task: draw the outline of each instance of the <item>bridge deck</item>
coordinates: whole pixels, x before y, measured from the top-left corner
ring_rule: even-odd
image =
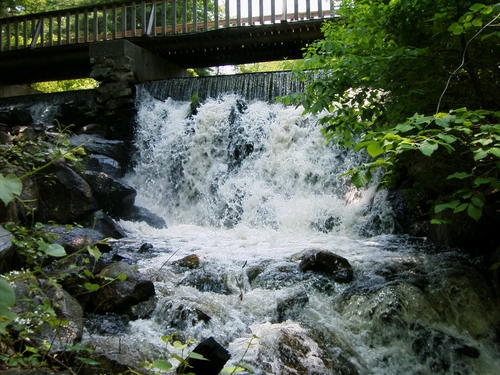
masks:
[[[60,79],[87,77],[90,71],[88,49],[90,44],[115,39],[126,39],[157,54],[182,67],[200,67],[276,60],[283,58],[297,58],[301,56],[301,49],[308,43],[321,37],[320,26],[326,17],[331,19],[335,15],[334,1],[321,0],[149,0],[139,1],[114,2],[109,4],[0,19],[0,82],[5,84]],[[256,9],[251,8],[259,1]]]

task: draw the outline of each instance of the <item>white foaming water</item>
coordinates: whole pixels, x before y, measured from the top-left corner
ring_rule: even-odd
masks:
[[[158,303],[150,319],[130,322],[125,342],[143,358],[157,358],[172,348],[161,341],[160,336],[176,331],[185,339],[199,340],[212,336],[231,352],[231,363],[253,368],[257,374],[495,374],[498,354],[491,340],[498,315],[484,297],[489,286],[454,252],[427,252],[423,241],[388,234],[392,228],[389,205],[373,189],[354,191],[341,175],[360,162],[355,155],[325,145],[314,117],[301,115],[302,109],[261,102],[245,102],[234,94],[206,100],[192,116],[189,103],[155,100],[146,92],[141,92],[138,99],[137,153],[134,171],[127,179],[138,191],[138,203],[164,217],[169,225],[168,229],[154,229],[143,223],[122,222],[132,241],[153,243],[154,255],[139,261],[139,270],[155,281]],[[298,268],[300,254],[311,248],[329,250],[348,259],[354,270],[354,281],[347,284],[336,283],[324,276],[301,272]],[[366,212],[369,207],[381,213],[380,230],[388,233],[364,239],[356,233],[367,219]],[[189,269],[175,265],[176,260],[195,253],[201,260],[201,268]],[[106,352],[114,346],[124,347],[111,336],[91,336],[92,343],[103,341]],[[463,300],[475,302],[464,307]]]

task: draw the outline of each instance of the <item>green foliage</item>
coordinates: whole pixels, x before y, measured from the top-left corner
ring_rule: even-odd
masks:
[[[395,177],[395,170],[407,154],[420,153],[426,157],[435,159],[439,156],[447,161],[451,170],[460,169],[451,173],[449,169],[442,169],[443,174],[432,176],[437,181],[445,181],[444,190],[446,198],[444,202],[439,202],[434,207],[435,214],[447,211],[455,213],[465,213],[475,221],[479,220],[486,205],[498,205],[498,192],[500,188],[500,113],[486,110],[468,111],[464,108],[446,113],[439,113],[433,116],[414,115],[405,122],[392,128],[376,132],[368,132],[355,147],[356,150],[365,150],[375,160],[364,164],[361,168],[350,172],[352,183],[359,187],[368,183],[375,170],[382,168],[386,171],[383,181],[389,185]],[[437,218],[432,223],[441,224]]]
[[[34,89],[40,91],[44,93],[50,93],[67,91],[76,90],[85,90],[94,89],[98,87],[98,83],[96,80],[89,78],[85,78],[83,79],[79,79],[59,81],[41,82],[35,83],[30,86]]]
[[[266,72],[279,71],[290,70],[294,68],[297,64],[297,60],[284,60],[280,61],[276,61],[257,63],[239,65],[235,66],[236,71],[240,73],[249,73]]]
[[[1,199],[6,207],[12,200],[13,200],[15,196],[19,196],[22,191],[22,181],[15,175],[10,174],[6,176],[0,175],[0,201]]]

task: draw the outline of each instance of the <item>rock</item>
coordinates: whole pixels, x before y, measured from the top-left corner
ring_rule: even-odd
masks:
[[[6,145],[11,143],[12,139],[8,132],[0,131],[0,144],[2,145]]]
[[[110,176],[117,178],[122,177],[123,175],[122,169],[118,161],[105,155],[91,154],[87,159],[85,166],[87,170],[98,172],[103,172]]]
[[[208,323],[212,318],[199,306],[197,304],[190,301],[178,301],[168,300],[161,307],[155,318],[157,323],[169,329],[174,329],[178,331],[182,331],[195,326],[201,322]]]
[[[131,307],[129,312],[127,313],[127,317],[132,320],[143,319],[149,319],[155,310],[157,305],[157,299],[158,298],[154,297],[139,303]]]
[[[328,233],[330,232],[340,225],[341,225],[342,221],[340,217],[330,216],[325,219],[323,218],[317,220],[312,223],[311,222],[311,227],[316,230],[324,233]]]
[[[1,226],[0,227],[0,273],[9,272],[13,267],[16,256],[16,252],[14,246],[12,242],[13,238],[12,234]]]
[[[97,135],[102,137],[105,136],[106,131],[104,127],[102,125],[94,123],[90,123],[88,124],[83,126],[79,129],[78,133],[81,134],[88,134]]]
[[[93,298],[88,307],[89,310],[98,313],[114,312],[119,314],[127,312],[131,306],[143,301],[147,300],[155,294],[154,284],[148,280],[144,280],[137,270],[133,267],[123,262],[118,262],[104,268],[97,276],[104,277],[117,278],[119,275],[126,274],[126,280],[115,280],[110,284],[99,289],[93,296]]]
[[[302,260],[299,265],[299,268],[303,271],[314,271],[323,273],[329,275],[336,281],[342,283],[347,283],[353,281],[353,272],[352,267],[346,259],[331,252],[323,250],[312,249],[306,252]]]
[[[9,110],[0,112],[0,123],[4,123],[10,126],[18,126],[29,125],[33,123],[33,119],[30,112],[26,110],[18,108],[12,108]]]
[[[104,236],[113,238],[118,239],[126,237],[126,233],[124,229],[110,217],[102,211],[95,211],[90,217],[87,221],[87,225],[91,228],[103,234]]]
[[[72,100],[67,102],[60,105],[57,112],[54,117],[62,124],[66,126],[71,124],[75,124],[77,126],[82,126],[90,123],[95,116],[95,112],[92,107],[88,104],[83,102],[79,102]]]
[[[103,315],[99,314],[87,313],[86,316],[85,327],[89,332],[90,334],[111,335],[116,335],[125,332],[127,328],[128,322],[124,317],[113,313],[108,313]]]
[[[187,370],[191,373],[197,375],[218,375],[231,356],[228,351],[219,344],[213,337],[209,337],[198,344],[193,350],[193,352],[201,355],[208,360],[201,360],[193,358],[188,358],[187,364],[188,364]],[[177,374],[181,374],[182,370],[177,369]]]
[[[0,370],[0,375],[70,375],[70,373],[66,371],[55,372],[51,369],[46,369],[41,368],[37,369],[18,369]]]
[[[181,285],[188,285],[194,287],[199,290],[203,292],[212,292],[222,294],[231,294],[230,290],[227,285],[226,278],[219,272],[214,271],[201,268],[195,270],[184,277],[178,284]]]
[[[97,204],[89,184],[80,176],[70,168],[64,165],[60,165],[56,170],[55,175],[55,180],[53,184],[39,183],[38,185],[40,193],[39,214],[41,220],[45,221],[54,220],[60,223],[71,223],[76,222],[90,213],[96,210]]]
[[[120,217],[125,220],[134,221],[141,221],[145,222],[152,227],[159,229],[167,228],[167,225],[164,219],[153,213],[144,207],[132,206],[125,211],[121,213]]]
[[[184,268],[195,269],[200,267],[200,261],[199,257],[195,254],[194,254],[187,256],[176,261],[172,264]]]
[[[64,348],[68,345],[74,345],[81,339],[83,331],[83,311],[78,301],[63,289],[50,283],[45,280],[36,280],[28,284],[24,281],[18,280],[14,284],[14,288],[16,295],[16,303],[13,308],[13,312],[17,313],[22,318],[22,313],[30,313],[37,309],[38,307],[48,303],[52,306],[57,317],[66,322],[60,325],[52,325],[45,323],[40,327],[36,329],[31,338],[38,346],[45,340],[53,345],[51,350],[57,351]]]
[[[267,289],[279,289],[296,285],[297,283],[308,279],[310,275],[301,272],[295,263],[287,262],[280,262],[278,263],[272,263],[255,277],[252,283],[252,287],[259,287]]]
[[[305,289],[302,288],[294,293],[283,299],[277,301],[277,322],[280,323],[288,319],[295,319],[295,318],[305,306],[309,302],[309,298],[307,294]]]
[[[138,251],[140,253],[148,253],[154,250],[154,246],[152,244],[148,243],[145,243],[141,245]]]
[[[49,234],[53,237],[53,242],[61,245],[66,249],[68,253],[73,253],[87,246],[91,246],[107,237],[104,234],[96,230],[74,226],[66,226],[50,225],[52,226],[47,226],[42,229],[44,232]],[[100,249],[107,249],[104,247],[100,246]]]
[[[95,135],[82,134],[69,138],[70,144],[74,146],[82,146],[88,154],[95,154],[104,155],[116,160],[120,163],[126,164],[128,157],[128,148],[124,141],[114,140],[108,140],[99,136]]]
[[[99,207],[115,216],[120,216],[125,212],[129,212],[134,203],[136,195],[135,189],[102,172],[95,172],[87,171],[82,174],[91,187],[94,195],[99,205]]]

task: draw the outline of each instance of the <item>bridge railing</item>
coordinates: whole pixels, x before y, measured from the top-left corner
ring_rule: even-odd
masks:
[[[155,37],[208,31],[222,28],[292,22],[335,16],[335,0],[163,0],[133,1],[129,0],[87,7],[83,7],[43,13],[4,18],[0,19],[0,52],[26,48],[37,48],[95,42],[116,39],[143,36]]]

